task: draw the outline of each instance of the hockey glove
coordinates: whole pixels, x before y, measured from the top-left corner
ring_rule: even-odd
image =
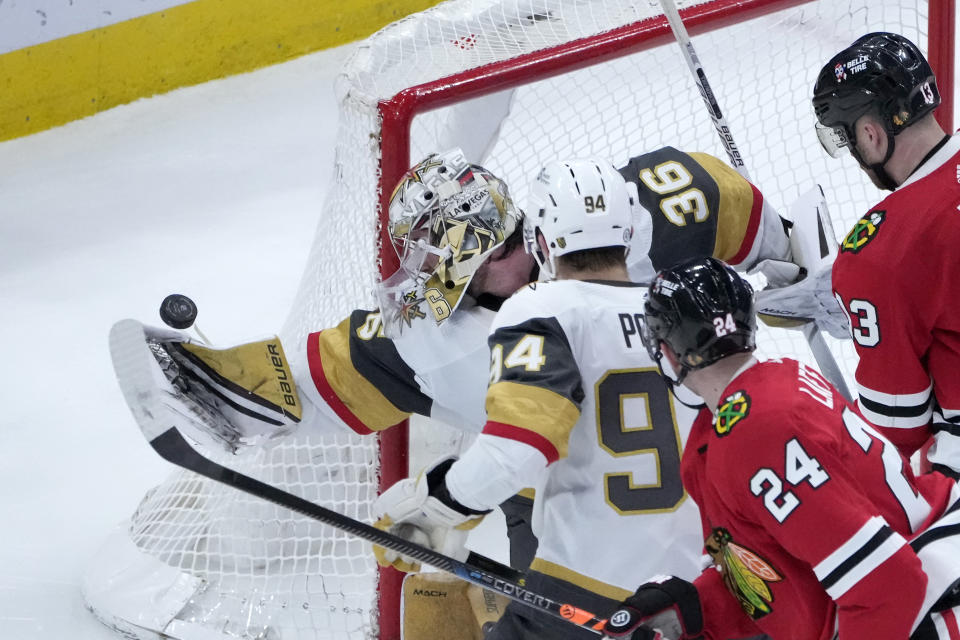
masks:
[[[478,524],[489,511],[476,511],[459,504],[450,496],[445,483],[445,475],[457,458],[451,456],[439,459],[426,468],[415,478],[408,478],[395,483],[374,502],[375,526],[459,560],[464,560],[468,554],[465,544],[468,531]],[[394,551],[374,545],[374,553],[380,566],[393,566],[403,572],[414,572],[419,570],[419,563]]]
[[[692,583],[672,576],[657,576],[637,589],[635,594],[627,598],[610,617],[604,628],[605,635],[610,638],[637,640],[653,640],[657,634],[664,640],[695,640],[701,637],[703,629],[703,616],[697,591]]]
[[[275,443],[293,431],[302,419],[303,409],[288,362],[279,339],[274,338],[223,349],[216,349],[194,341],[182,332],[147,326],[133,320],[124,320],[115,324],[110,334],[110,349],[119,384],[137,420],[155,421],[157,417],[143,408],[144,398],[156,397],[162,406],[174,416],[173,423],[190,439],[213,449],[236,453]]]
[[[768,260],[760,262],[749,274],[761,273],[768,278],[768,286],[758,291],[756,295],[756,306],[759,317],[769,326],[792,328],[800,326],[812,320],[822,329],[835,338],[841,339],[850,338],[848,318],[832,293],[831,265],[827,265],[812,275],[807,275],[795,281],[783,283],[783,277],[790,273],[799,273],[798,267],[792,263]]]

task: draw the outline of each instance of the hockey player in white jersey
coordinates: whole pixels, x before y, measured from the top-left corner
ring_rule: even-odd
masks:
[[[211,440],[232,451],[273,443],[294,431],[322,434],[347,429],[363,435],[385,429],[414,413],[438,419],[467,431],[479,432],[487,421],[484,406],[489,367],[487,336],[498,304],[521,285],[536,279],[535,260],[522,249],[521,212],[512,204],[506,184],[481,167],[469,163],[458,149],[428,156],[404,175],[390,201],[391,232],[403,258],[403,269],[380,286],[381,309],[356,310],[337,325],[309,334],[306,347],[282,345],[277,338],[220,349],[192,341],[188,334],[122,320],[110,334],[113,353],[148,348],[157,361],[158,391],[180,406],[181,428],[200,439]],[[629,267],[632,277],[648,280],[670,258],[680,260],[704,249],[745,269],[765,258],[784,258],[787,244],[777,215],[755,187],[714,157],[699,153],[687,154],[668,147],[634,157],[621,171],[639,190],[640,201],[648,206],[637,223]],[[511,540],[511,564],[519,568],[528,564],[536,544],[527,525],[530,499],[518,496],[503,504]],[[122,378],[119,382],[137,416],[136,391]],[[283,347],[292,353],[306,352],[306,359],[287,362]],[[707,197],[692,202],[688,197],[699,191]]]
[[[698,575],[702,543],[697,509],[681,486],[679,471],[681,448],[697,411],[675,401],[639,339],[644,296],[643,286],[629,281],[626,258],[632,235],[636,197],[613,166],[600,160],[549,162],[539,173],[525,223],[525,246],[552,281],[529,284],[506,301],[496,316],[490,334],[490,376],[486,399],[487,420],[481,435],[459,460],[449,457],[437,461],[417,477],[401,481],[383,493],[375,505],[383,526],[407,525],[396,530],[413,534],[417,540],[436,546],[454,531],[474,525],[483,515],[524,486],[536,485],[533,526],[540,545],[524,582],[531,590],[604,616],[615,609],[620,598],[629,594],[638,574]],[[589,637],[593,634],[512,602],[487,639]],[[380,559],[403,561],[392,552],[378,549]]]

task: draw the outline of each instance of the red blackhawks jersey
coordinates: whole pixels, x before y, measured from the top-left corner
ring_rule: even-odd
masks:
[[[930,461],[960,470],[960,313],[956,313],[960,290],[960,136],[954,135],[916,170],[903,185],[870,210],[844,238],[832,272],[834,293],[850,318],[852,334],[860,360],[856,374],[862,414],[908,455],[935,433],[935,446],[930,453]]]
[[[704,609],[705,637],[715,640],[763,635],[794,640],[863,639],[906,639],[930,608],[960,575],[960,546],[954,534],[960,518],[960,494],[954,481],[936,472],[916,478],[896,449],[814,370],[793,360],[752,361],[727,385],[715,414],[703,409],[694,424],[682,458],[682,482],[700,509],[706,548],[715,563],[695,581]]]

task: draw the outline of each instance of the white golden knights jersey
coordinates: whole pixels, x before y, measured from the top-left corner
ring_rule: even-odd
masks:
[[[486,336],[495,313],[465,299],[455,314],[440,326],[425,318],[416,318],[398,339],[384,336],[381,313],[374,311],[357,310],[335,327],[308,336],[307,354],[312,383],[325,404],[351,429],[360,434],[383,430],[400,422],[414,413],[438,419],[452,426],[475,432],[481,429],[485,421],[484,400],[488,374]]]
[[[528,285],[503,304],[489,337],[491,382],[486,395],[487,423],[478,440],[447,473],[447,485],[454,499],[473,508],[491,507],[533,479],[537,483],[532,527],[540,542],[532,569],[615,599],[622,599],[647,575],[666,572],[691,578],[699,573],[702,542],[696,507],[687,496],[680,481],[680,454],[696,412],[675,402],[641,342],[637,325],[643,312],[644,288],[633,283],[564,280]]]
[[[878,427],[908,456],[934,434],[936,444],[930,452],[930,461],[960,471],[960,248],[960,136],[954,135],[918,168],[903,185],[870,210],[844,238],[832,271],[833,291],[850,319],[851,332],[860,359],[855,376],[859,387],[859,406],[864,416]]]
[[[752,361],[732,378],[714,412],[703,409],[694,424],[682,460],[682,482],[700,508],[706,548],[721,571],[708,569],[695,581],[703,607],[706,639],[719,640],[759,635],[798,640],[819,640],[868,638],[905,640],[926,612],[960,576],[960,493],[952,480],[936,472],[915,478],[906,459],[814,370],[794,360]]]
[[[385,429],[415,413],[435,418],[468,431],[479,431],[485,422],[484,403],[488,370],[487,334],[495,312],[466,300],[451,317],[438,326],[429,309],[414,305],[405,316],[408,321],[394,340],[385,336],[380,312],[357,310],[335,327],[308,336],[309,375],[314,384],[299,384],[327,418],[327,424],[303,425],[307,428],[324,429],[345,425],[361,434]],[[620,171],[626,179],[637,184],[639,200],[649,214],[638,220],[628,261],[631,278],[638,282],[650,281],[657,270],[694,256],[712,255],[744,270],[763,258],[783,258],[787,252],[787,240],[779,217],[765,201],[759,191],[724,162],[705,153],[686,153],[667,147],[632,158]]]

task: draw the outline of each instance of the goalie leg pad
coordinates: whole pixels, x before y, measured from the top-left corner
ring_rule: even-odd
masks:
[[[402,617],[403,625],[403,637],[411,640],[436,637],[439,629],[443,630],[443,637],[452,640],[483,640],[485,628],[489,628],[502,614],[508,601],[506,597],[465,582],[449,574],[437,573],[407,574],[403,583]]]

